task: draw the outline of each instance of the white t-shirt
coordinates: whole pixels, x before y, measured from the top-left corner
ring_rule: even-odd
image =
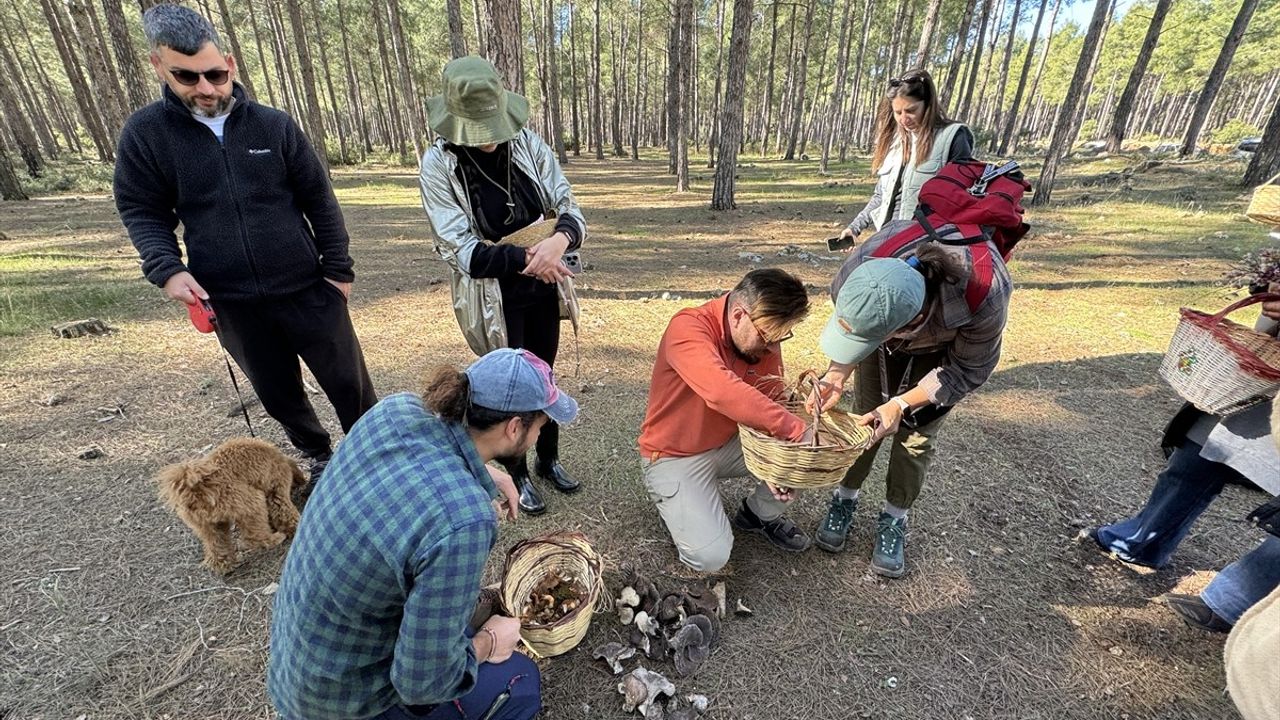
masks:
[[[224,125],[229,115],[229,111],[216,117],[211,118],[192,112],[192,116],[197,120],[208,127],[215,135],[220,144],[223,142],[224,130]]]

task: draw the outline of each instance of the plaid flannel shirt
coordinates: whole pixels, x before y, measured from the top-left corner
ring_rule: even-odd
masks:
[[[477,663],[465,632],[481,586],[483,568],[496,538],[496,514],[490,501],[499,495],[466,429],[431,415],[417,395],[402,393],[385,398],[363,416],[339,447],[310,497],[285,563],[274,605],[267,687],[277,710],[287,719],[367,718],[398,704],[414,705],[444,703],[468,693],[476,681]]]

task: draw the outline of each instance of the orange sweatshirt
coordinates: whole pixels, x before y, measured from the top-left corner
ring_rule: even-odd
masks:
[[[660,343],[652,375],[647,409],[638,443],[643,457],[654,459],[660,456],[689,456],[720,447],[734,436],[740,423],[782,439],[797,440],[804,434],[806,427],[802,420],[773,400],[768,393],[782,388],[778,380],[783,374],[781,355],[771,353],[753,365],[736,354],[726,323],[727,295],[701,306],[680,311],[671,320]]]

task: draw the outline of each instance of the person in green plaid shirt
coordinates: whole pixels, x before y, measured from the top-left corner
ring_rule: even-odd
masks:
[[[438,368],[421,396],[404,392],[382,400],[363,416],[336,452],[310,498],[287,557],[274,604],[267,687],[276,709],[285,720],[448,718],[532,719],[541,708],[539,674],[531,659],[513,652],[519,639],[518,619],[491,616],[472,637],[467,629],[481,589],[483,567],[496,539],[497,505],[514,520],[519,496],[509,475],[484,464],[491,460],[520,456],[533,445],[548,417],[563,426],[575,418],[578,404],[555,386],[550,366],[526,350],[501,349],[485,355],[461,373],[450,367]]]

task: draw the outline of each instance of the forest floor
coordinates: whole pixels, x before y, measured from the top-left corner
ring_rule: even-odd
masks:
[[[1216,311],[1229,301],[1218,280],[1233,260],[1267,242],[1265,233],[1244,221],[1239,162],[1223,160],[1163,165],[1125,178],[1115,175],[1136,158],[1075,162],[1056,193],[1058,207],[1028,213],[1034,229],[1010,263],[1016,286],[1001,365],[988,384],[953,412],[923,495],[912,512],[907,577],[886,583],[866,574],[876,510],[884,494],[880,468],[868,484],[846,553],[782,555],[755,537],[739,537],[727,579],[730,601],[743,597],[756,615],[726,620],[721,644],[694,676],[676,679],[680,692],[708,695],[711,718],[1071,718],[1229,718],[1235,714],[1223,691],[1222,638],[1189,629],[1156,599],[1169,590],[1194,591],[1260,538],[1242,519],[1261,497],[1234,487],[1204,515],[1168,569],[1141,574],[1075,539],[1082,529],[1140,508],[1160,467],[1159,431],[1180,403],[1155,373],[1182,304]],[[164,464],[190,457],[244,430],[216,343],[191,329],[183,312],[140,278],[136,259],[106,194],[59,195],[0,205],[0,639],[0,718],[271,718],[264,686],[271,594],[286,548],[256,553],[225,579],[202,569],[198,541],[157,501],[152,476]],[[851,218],[871,191],[864,160],[818,177],[815,163],[744,160],[735,211],[707,211],[712,173],[698,164],[694,192],[678,195],[657,156],[640,161],[574,159],[567,169],[592,229],[585,256],[580,369],[568,335],[558,364],[565,385],[582,402],[581,420],[563,434],[565,463],[585,484],[574,497],[546,491],[549,513],[504,527],[487,573],[496,581],[505,548],[526,536],[556,529],[581,529],[605,557],[615,592],[618,568],[630,563],[675,590],[673,548],[642,487],[634,443],[643,414],[653,353],[671,314],[730,288],[750,267],[779,266],[813,284],[815,310],[784,350],[791,371],[824,365],[815,340],[830,310],[825,290],[841,258],[827,255],[822,240]],[[446,269],[431,249],[412,170],[364,167],[335,173],[359,272],[350,308],[381,394],[416,388],[423,369],[471,360],[451,314]],[[547,718],[623,718],[615,677],[589,653],[621,632],[609,615],[599,615],[578,649],[542,663]],[[50,337],[49,324],[96,315],[116,329],[108,336],[63,340]],[[790,515],[809,530],[824,516],[825,492],[800,496]],[[749,488],[740,479],[722,488],[730,508]],[[255,423],[272,441],[284,441],[277,427],[259,412]],[[316,397],[323,419],[337,430],[327,403]],[[77,458],[88,445],[102,450],[97,459]]]

